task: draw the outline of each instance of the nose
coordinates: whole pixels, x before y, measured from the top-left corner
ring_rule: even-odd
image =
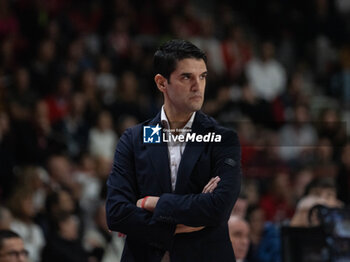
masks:
[[[248,237],[242,239],[242,244],[243,242],[244,246],[249,246],[250,241]]]
[[[195,78],[194,77],[191,87],[191,91],[198,91],[200,88],[200,81],[199,77]]]

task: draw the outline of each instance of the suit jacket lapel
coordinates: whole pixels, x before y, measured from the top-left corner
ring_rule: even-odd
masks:
[[[157,144],[144,144],[148,152],[148,155],[153,166],[153,170],[155,170],[155,174],[160,184],[162,192],[171,192],[171,185],[170,172],[168,152],[167,143],[164,143],[161,138],[161,143]],[[160,112],[148,125],[154,125],[161,124],[160,117]]]
[[[188,185],[188,181],[190,174],[191,174],[196,163],[205,146],[204,142],[200,143],[196,142],[187,142],[184,152],[182,156],[180,164],[178,169],[176,185],[174,193],[182,194],[186,193],[186,186]],[[199,111],[196,114],[195,119],[192,126],[192,133],[200,134],[205,135],[208,131],[208,129],[212,124],[207,120],[205,115]]]

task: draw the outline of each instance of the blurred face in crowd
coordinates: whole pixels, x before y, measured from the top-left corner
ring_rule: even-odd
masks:
[[[78,230],[79,222],[77,218],[75,216],[71,215],[69,217],[59,223],[59,229],[61,237],[67,240],[76,240],[78,237]]]
[[[0,262],[27,262],[28,260],[28,253],[24,248],[24,244],[22,240],[22,239],[15,237],[11,238],[8,238],[3,240],[2,247],[0,251]]]
[[[56,50],[54,42],[50,40],[43,40],[41,43],[39,53],[40,59],[45,62],[49,62],[53,60],[55,58],[55,54]]]
[[[347,167],[345,168],[350,169],[350,144],[348,144],[343,148],[342,155],[342,163]]]
[[[13,218],[11,212],[6,208],[0,206],[0,230],[10,229],[10,226]]]
[[[48,165],[50,174],[53,179],[59,183],[64,184],[66,184],[70,182],[72,177],[71,176],[71,166],[69,161],[66,157],[62,156],[52,156],[49,160]]]
[[[307,123],[309,120],[309,112],[307,108],[303,106],[297,106],[295,109],[295,121],[299,124],[307,124]]]
[[[249,247],[250,242],[249,237],[249,235],[250,231],[248,223],[246,222],[241,218],[232,215],[228,222],[229,228],[230,238],[236,258],[237,259],[243,259],[246,257]]]
[[[28,71],[24,68],[20,68],[16,73],[16,78],[17,88],[20,90],[24,90],[28,89],[29,85],[29,76]]]
[[[101,113],[98,118],[98,126],[101,131],[104,131],[109,130],[113,128],[113,120],[111,114],[107,111],[105,111]]]
[[[273,44],[274,43],[268,42],[266,42],[262,44],[262,56],[263,60],[267,61],[268,60],[273,58],[275,53],[275,48]]]
[[[25,198],[22,199],[20,204],[21,206],[21,211],[24,219],[25,218],[29,218],[29,219],[34,217],[36,213],[35,214],[35,209],[33,203],[33,199],[31,195],[30,195]]]
[[[62,190],[59,194],[59,208],[61,211],[72,212],[73,212],[75,207],[74,206],[74,202],[71,195],[66,191]]]
[[[236,202],[232,211],[232,214],[243,218],[244,216],[245,218],[247,207],[248,207],[248,203],[247,199],[239,197]]]
[[[188,58],[178,61],[177,64],[176,69],[172,72],[168,80],[159,74],[155,76],[155,80],[159,89],[164,95],[164,106],[166,112],[181,115],[191,114],[193,112],[201,109],[204,99],[204,95],[207,73],[207,68],[205,62],[201,59]]]
[[[265,215],[262,209],[260,208],[259,208],[255,210],[250,214],[249,223],[251,231],[257,234],[259,234],[263,231],[264,227]]]

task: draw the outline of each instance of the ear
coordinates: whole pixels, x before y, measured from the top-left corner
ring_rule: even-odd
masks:
[[[167,79],[160,74],[157,74],[154,78],[156,84],[158,88],[161,92],[164,92],[166,89],[166,85]]]

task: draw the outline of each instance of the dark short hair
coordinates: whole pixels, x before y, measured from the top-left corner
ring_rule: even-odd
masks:
[[[160,74],[164,77],[169,80],[169,78],[172,72],[175,71],[176,67],[178,61],[188,58],[203,59],[206,64],[207,62],[207,58],[204,52],[196,46],[190,42],[185,40],[175,39],[166,42],[160,46],[154,55],[153,65],[155,74]]]
[[[3,247],[4,242],[6,239],[15,238],[21,238],[18,234],[13,231],[9,230],[0,230],[0,251]]]
[[[322,189],[332,189],[336,190],[336,186],[335,181],[331,178],[314,178],[310,183],[306,185],[304,195],[305,196],[310,194],[312,190],[317,188]]]

